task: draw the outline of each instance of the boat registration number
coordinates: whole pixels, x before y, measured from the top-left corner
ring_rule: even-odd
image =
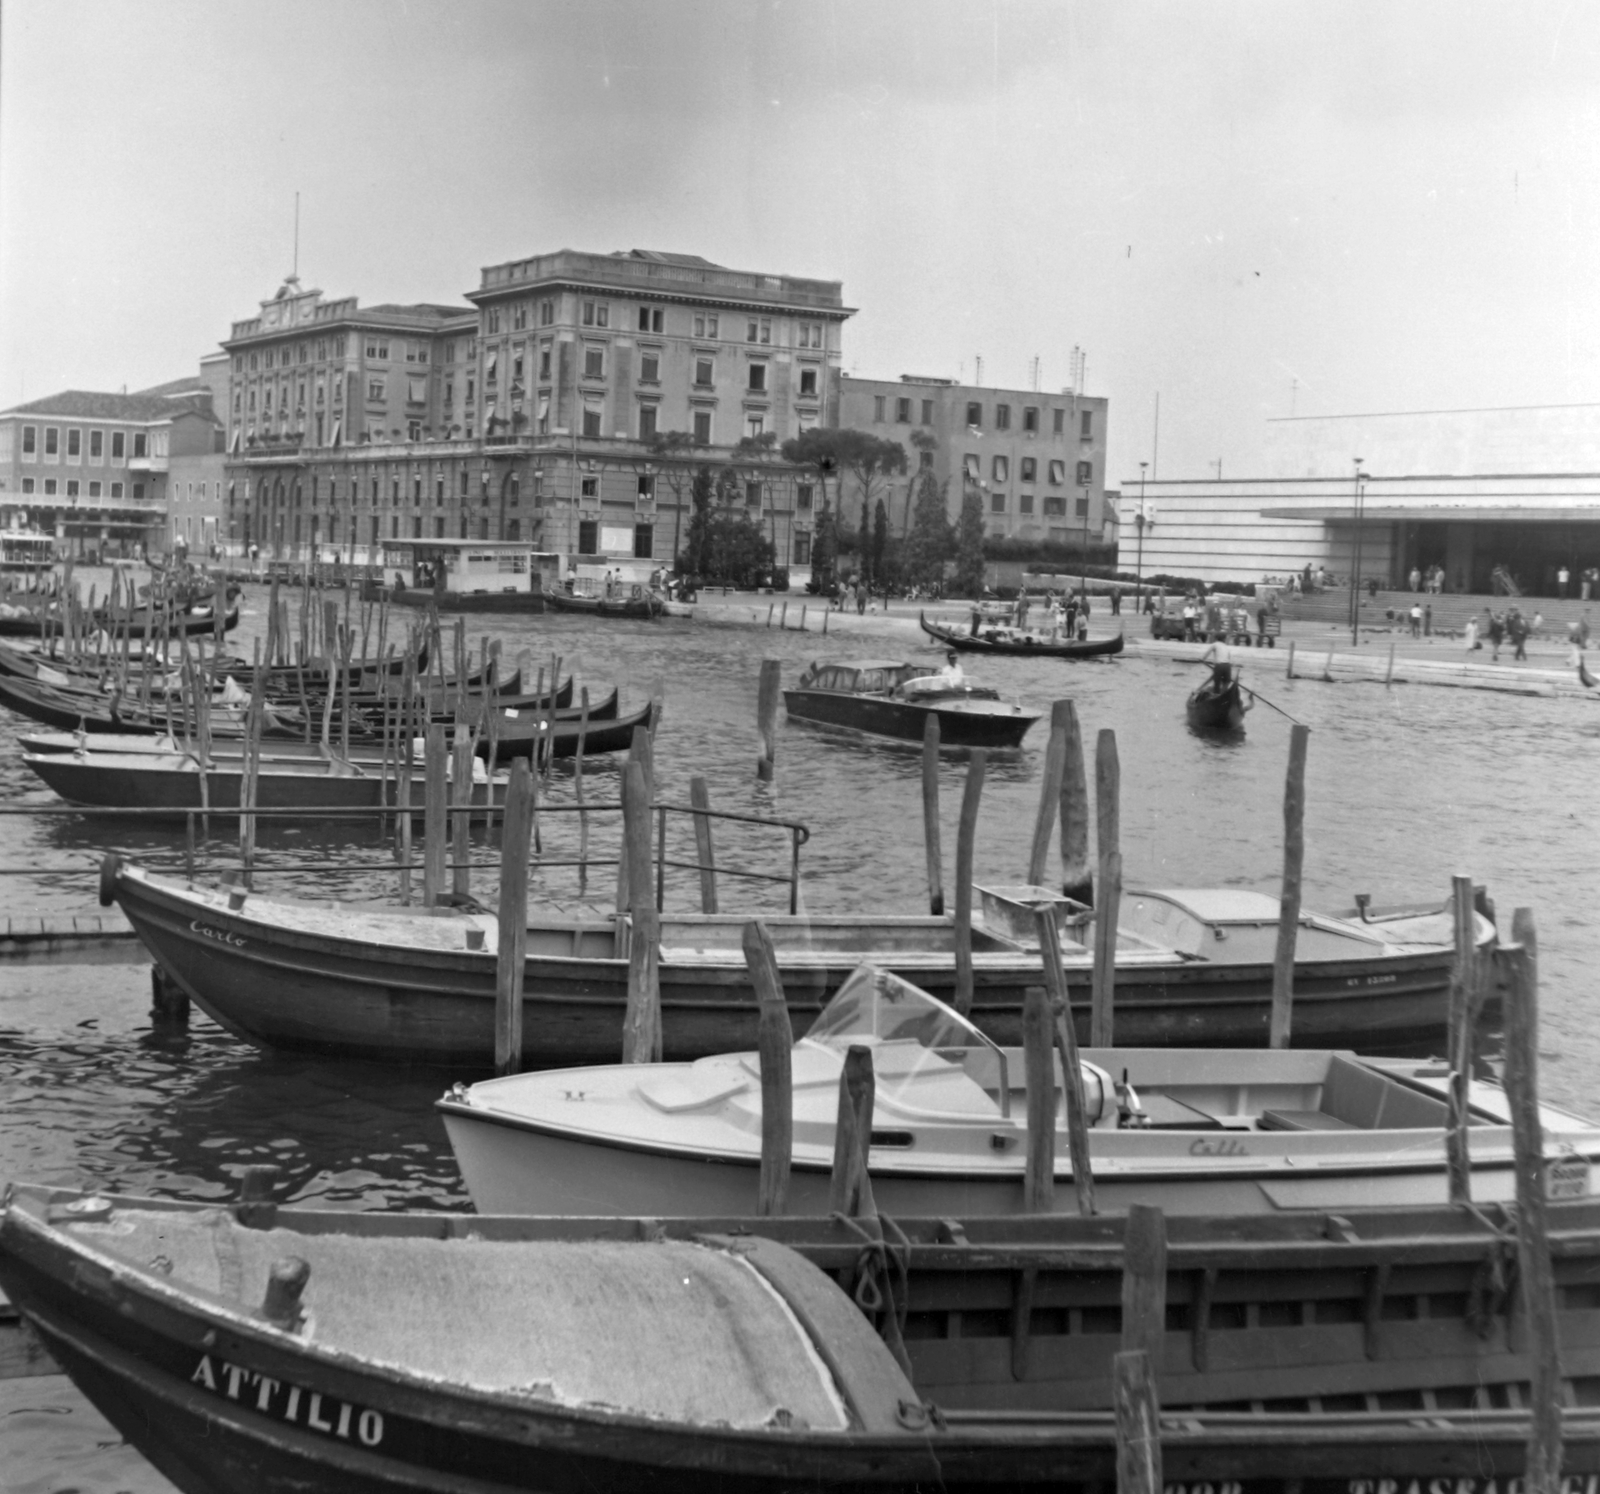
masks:
[[[1545,1190],[1547,1199],[1558,1200],[1589,1197],[1590,1191],[1590,1162],[1585,1158],[1568,1154],[1547,1162],[1545,1174]]]

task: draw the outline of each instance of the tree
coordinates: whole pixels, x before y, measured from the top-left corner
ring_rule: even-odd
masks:
[[[686,550],[678,555],[676,563],[680,573],[702,578],[707,575],[709,566],[712,511],[712,503],[715,487],[715,478],[709,464],[702,463],[695,471],[691,483],[691,499],[692,511]]]
[[[917,495],[909,533],[904,547],[903,578],[908,585],[931,586],[942,580],[945,562],[954,554],[955,543],[953,531],[947,516],[948,482],[939,483],[931,469],[922,469],[913,485]]]
[[[958,592],[974,597],[981,596],[984,582],[984,553],[985,518],[982,491],[970,483],[965,490],[955,538],[956,564],[955,585]]]
[[[869,515],[867,505],[863,503],[858,527],[856,548],[858,557],[859,581],[870,584],[871,575],[870,566],[870,534]]]
[[[887,591],[890,580],[888,566],[889,533],[888,516],[884,501],[880,498],[875,505],[871,546],[871,569],[873,578],[881,590]]]
[[[785,443],[781,449],[784,459],[796,465],[814,468],[825,481],[831,476],[840,479],[838,510],[842,517],[844,510],[842,478],[847,471],[855,480],[864,510],[869,515],[880,484],[886,484],[891,475],[907,471],[907,455],[900,442],[882,439],[854,429],[814,428]],[[863,535],[869,531],[864,523]]]
[[[673,495],[676,516],[673,548],[674,564],[678,566],[681,547],[684,497],[693,480],[693,471],[689,456],[696,446],[692,434],[679,430],[655,434],[647,448],[652,461],[659,465]]]
[[[811,590],[825,595],[831,593],[834,583],[838,549],[835,516],[824,493],[822,506],[815,520],[811,560],[812,574]]]

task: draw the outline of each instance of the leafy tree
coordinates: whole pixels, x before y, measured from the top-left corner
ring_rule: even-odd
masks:
[[[680,572],[698,577],[707,576],[711,555],[710,545],[713,496],[716,485],[716,479],[709,464],[702,463],[694,472],[691,485],[691,516],[686,551],[679,554],[677,564]]]
[[[889,529],[887,509],[881,497],[876,504],[874,512],[871,546],[871,571],[874,582],[882,589],[887,590],[890,578],[888,566],[889,554]]]
[[[843,513],[842,475],[847,472],[854,478],[864,511],[870,515],[873,500],[892,475],[907,471],[906,451],[899,442],[886,440],[855,429],[814,428],[785,443],[781,449],[784,459],[796,465],[809,467],[817,471],[825,483],[828,477],[840,478],[839,511]],[[869,533],[870,518],[863,526],[863,534]]]
[[[913,484],[916,491],[916,502],[904,553],[904,579],[908,585],[931,585],[942,580],[945,562],[954,554],[955,539],[947,514],[948,482],[939,483],[931,469],[923,469]]]
[[[689,432],[674,430],[660,433],[653,437],[647,449],[652,462],[658,465],[673,495],[676,519],[673,552],[676,565],[681,551],[684,499],[693,482],[693,468],[690,456],[696,446],[693,437]]]
[[[955,557],[956,563],[955,586],[958,592],[974,597],[980,596],[983,590],[985,517],[982,492],[976,486],[967,485],[955,535]]]
[[[820,593],[829,593],[834,585],[837,562],[838,544],[836,516],[824,494],[822,506],[817,515],[813,533],[811,590]]]
[[[869,583],[871,578],[870,564],[871,560],[869,515],[867,507],[864,502],[861,510],[856,542],[856,548],[858,559],[859,581]]]

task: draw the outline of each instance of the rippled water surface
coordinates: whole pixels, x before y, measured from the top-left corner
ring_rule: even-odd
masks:
[[[284,1169],[286,1195],[358,1207],[467,1207],[432,1106],[448,1075],[263,1056],[196,1016],[185,1039],[158,1039],[149,1027],[149,965],[133,964],[0,967],[0,1177],[107,1186],[193,1198],[223,1197],[244,1164],[272,1160]],[[1337,911],[1365,891],[1379,904],[1443,898],[1456,871],[1487,883],[1505,929],[1514,906],[1532,906],[1539,925],[1544,1093],[1593,1111],[1600,1039],[1589,982],[1600,952],[1595,911],[1600,825],[1594,810],[1600,711],[1588,703],[1415,686],[1285,682],[1282,652],[1249,660],[1245,678],[1313,728],[1307,767],[1306,904]],[[918,753],[781,724],[775,782],[756,781],[755,685],[762,657],[781,658],[787,682],[812,658],[935,656],[916,639],[866,640],[676,623],[597,625],[548,616],[490,625],[512,656],[525,647],[546,664],[554,651],[597,695],[617,681],[637,705],[660,680],[667,708],[655,750],[660,796],[687,802],[690,776],[706,776],[716,806],[804,820],[812,834],[803,854],[803,904],[809,911],[925,910]],[[1182,701],[1196,679],[1193,665],[1126,659],[1113,663],[994,660],[971,666],[1006,697],[1045,711],[1058,696],[1074,699],[1087,740],[1113,729],[1121,762],[1124,880],[1143,885],[1226,884],[1277,892],[1288,723],[1263,705],[1238,741],[1203,740],[1185,729]],[[36,874],[0,877],[0,897],[10,912],[96,912],[92,868],[109,845],[149,858],[182,856],[182,833],[74,818],[0,821],[0,865]],[[162,1488],[70,1393],[53,1410],[35,1381],[32,1396],[0,1384],[0,1436],[26,1434],[20,1489]],[[1020,752],[991,757],[975,860],[979,880],[1025,876],[1047,721]],[[389,896],[396,880],[372,831],[263,831],[266,860],[281,865],[360,861],[372,869],[340,877],[290,869],[261,885],[329,896]],[[718,861],[775,872],[787,869],[786,841],[718,826]],[[52,802],[20,762],[10,717],[0,723],[0,804]],[[616,873],[604,866],[580,889],[573,869],[551,870],[534,880],[541,895],[608,902]],[[779,908],[788,894],[781,886],[722,884],[723,906]],[[942,770],[947,882],[964,764],[952,758]],[[549,814],[540,823],[547,856],[576,855],[576,821]],[[598,760],[584,774],[588,801],[616,799],[616,766]],[[590,855],[614,854],[614,817],[593,816]],[[669,906],[695,906],[688,872],[669,878]],[[571,768],[558,764],[553,800],[571,799]],[[693,844],[685,826],[672,833],[686,860]],[[492,897],[493,874],[483,871],[473,890]]]

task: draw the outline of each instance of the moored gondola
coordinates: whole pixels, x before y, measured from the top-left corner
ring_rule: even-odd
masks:
[[[976,632],[947,628],[929,622],[924,613],[919,613],[919,622],[925,633],[951,647],[968,652],[1068,659],[1081,659],[1116,656],[1124,650],[1124,637],[1120,633],[1110,638],[1081,641],[1051,640],[1046,636],[995,625],[984,626]]]

